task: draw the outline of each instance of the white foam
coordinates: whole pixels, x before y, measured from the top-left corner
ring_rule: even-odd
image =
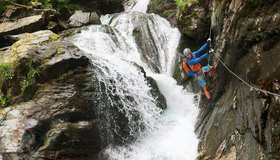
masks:
[[[110,15],[102,17],[102,23],[111,26],[110,33],[104,33],[104,26],[91,26],[87,31],[83,31],[74,37],[74,43],[89,54],[93,63],[100,71],[97,75],[100,81],[104,82],[107,88],[111,94],[116,94],[121,97],[121,101],[123,104],[126,115],[129,119],[131,113],[139,111],[142,123],[146,126],[146,130],[142,132],[134,121],[131,118],[129,123],[131,131],[140,133],[135,143],[124,146],[109,146],[104,152],[113,160],[190,160],[195,159],[197,152],[198,141],[194,131],[194,125],[197,114],[197,109],[193,101],[194,95],[188,92],[181,87],[177,85],[175,80],[171,76],[173,71],[176,52],[176,48],[179,42],[180,34],[176,28],[172,28],[167,21],[156,15],[140,15],[145,17],[148,16],[147,23],[151,23],[150,32],[156,42],[155,45],[157,49],[160,65],[161,74],[155,74],[146,62],[142,61],[137,45],[134,40],[133,33],[134,24],[132,22],[134,12],[120,14],[112,20]],[[156,101],[151,95],[150,88],[142,74],[131,62],[135,62],[144,68],[148,75],[154,78],[158,85],[160,90],[166,99],[168,107],[164,114],[160,114],[161,110],[156,107]],[[126,100],[126,96],[132,96],[135,101],[133,103]],[[114,80],[114,87],[109,81]],[[111,100],[112,104],[115,101]]]

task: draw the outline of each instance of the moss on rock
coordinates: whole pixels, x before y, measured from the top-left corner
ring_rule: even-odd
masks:
[[[174,24],[175,26],[176,22],[175,16],[177,11],[176,5],[174,0],[161,0],[163,1],[155,0],[151,0],[148,7],[148,12],[156,13],[162,17],[166,18],[173,26]]]
[[[61,74],[56,74],[57,72],[61,73],[67,70],[71,69],[72,65],[76,59],[84,59],[83,54],[71,43],[60,42],[60,36],[48,30],[42,30],[44,31],[33,32],[35,33],[26,34],[19,40],[15,43],[7,50],[1,53],[0,67],[1,75],[0,80],[0,84],[2,95],[0,98],[0,102],[5,106],[12,103],[24,100],[26,96],[31,98],[36,88],[36,84],[39,78],[42,83],[45,79],[53,78]],[[56,70],[45,69],[57,65],[55,64],[64,64],[58,69],[54,67],[52,68]],[[77,60],[77,65],[79,65],[79,60]],[[69,50],[74,50],[70,52]],[[50,76],[43,75],[45,74]]]

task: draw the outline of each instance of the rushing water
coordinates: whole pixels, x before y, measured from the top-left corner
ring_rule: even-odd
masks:
[[[118,95],[123,106],[122,110],[124,111],[129,120],[129,125],[132,135],[137,135],[137,140],[130,144],[123,146],[109,146],[104,152],[111,160],[191,160],[195,159],[197,152],[198,141],[194,132],[194,124],[198,112],[193,100],[195,96],[176,84],[176,82],[171,76],[173,71],[177,45],[179,44],[180,34],[176,28],[172,28],[168,22],[157,15],[141,13],[146,11],[149,0],[142,0],[137,3],[127,12],[113,15],[109,15],[102,17],[102,25],[94,25],[74,37],[74,42],[77,46],[85,51],[92,60],[92,62],[98,69],[98,79],[104,83],[109,93]],[[150,89],[143,75],[135,63],[143,67],[147,74],[156,80],[160,90],[166,99],[167,103],[167,110],[161,114],[161,110],[156,107],[156,100],[151,96]],[[136,28],[141,28],[142,31],[148,31],[144,38],[151,46],[155,47],[155,52],[144,58],[142,56],[148,53],[143,53],[137,45],[134,32]],[[140,114],[141,124],[145,126],[145,130],[142,131],[139,123],[135,123],[131,114],[136,112]],[[160,72],[156,73],[149,63],[149,60],[154,61]],[[132,97],[133,101],[127,101],[127,96]],[[115,102],[108,95],[108,99],[113,103]],[[112,87],[112,79],[115,83]]]
[[[147,9],[148,3],[149,5],[150,0],[139,0],[134,2],[137,2],[135,3],[134,3],[126,8],[126,11],[137,11],[145,13]],[[131,0],[133,1],[135,0]]]

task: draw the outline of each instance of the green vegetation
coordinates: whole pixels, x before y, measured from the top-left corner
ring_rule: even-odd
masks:
[[[72,2],[74,0],[31,0],[34,2],[39,2],[43,4],[43,6],[50,7],[48,8],[53,8],[60,12],[66,11],[66,10],[72,14],[75,10],[79,10],[80,7]]]
[[[175,11],[172,9],[168,10],[162,11],[164,12],[160,15],[163,17],[167,17],[172,14],[176,12],[177,11]]]
[[[186,9],[186,7],[199,2],[199,0],[175,0],[175,2],[178,8],[182,11]]]
[[[0,108],[0,117],[3,116],[4,112],[4,109],[2,108]]]
[[[34,80],[34,77],[35,79],[38,74],[39,76],[39,70],[34,68],[33,63],[32,61],[31,61],[27,63],[27,67],[26,65],[28,72],[27,70],[27,75],[24,77],[20,83],[21,85],[21,91],[24,92],[26,88],[30,86],[32,84],[32,80]]]
[[[29,2],[28,0],[0,0],[0,14],[2,14],[7,8],[11,7],[11,6],[13,2],[23,4],[25,4]]]
[[[60,39],[60,36],[54,33],[51,33],[49,39],[39,42],[38,44],[42,46],[43,45],[45,45],[49,43],[57,40]],[[38,35],[30,34],[30,37],[39,38],[39,36]]]
[[[1,90],[0,95],[0,103],[1,107],[6,107],[8,103],[8,101],[6,97],[2,92]]]
[[[185,10],[185,9],[187,5],[187,0],[175,0],[176,4],[180,10]]]
[[[65,47],[62,45],[61,45],[57,47],[56,52],[57,55],[60,55],[65,53]]]
[[[0,0],[0,14],[2,14],[6,9],[10,8],[16,3],[22,5],[36,5],[41,3],[42,4],[44,8],[53,8],[57,10],[58,11],[63,11],[67,10],[67,12],[71,12],[74,13],[74,11],[79,9],[79,6],[73,3],[70,2],[75,0],[30,0]]]
[[[66,30],[65,33],[63,33],[62,37],[65,38],[65,37],[69,37],[75,34],[75,31],[73,30]]]
[[[8,63],[1,63],[0,66],[0,75],[2,80],[4,80],[4,81],[13,79],[14,75],[14,74],[11,69],[11,65]],[[6,107],[8,104],[8,100],[4,93],[3,93],[1,89],[0,94],[0,103],[1,107]]]
[[[29,6],[33,6],[37,8],[39,7],[44,8],[52,8],[61,13],[62,13],[60,18],[67,19],[77,10],[80,10],[88,12],[89,11],[99,11],[103,13],[113,13],[117,11],[122,11],[123,7],[123,0],[96,0],[92,1],[82,0],[0,0],[0,14],[4,13],[8,8],[11,8],[15,6],[23,6],[21,5]]]
[[[11,67],[9,63],[3,63],[1,64],[0,65],[0,73],[1,77],[5,80],[9,80],[13,78],[14,74],[11,70]]]

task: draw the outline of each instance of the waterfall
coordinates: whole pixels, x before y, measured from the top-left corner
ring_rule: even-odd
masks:
[[[166,20],[154,14],[145,14],[149,0],[140,0],[126,12],[101,17],[102,25],[93,25],[73,37],[73,43],[86,52],[91,59],[98,78],[105,86],[108,98],[112,107],[115,102],[113,97],[118,95],[122,107],[118,109],[125,114],[129,124],[130,134],[137,138],[134,142],[123,145],[109,145],[102,153],[112,160],[191,160],[196,158],[198,142],[194,132],[194,125],[196,117],[198,113],[196,105],[194,103],[194,94],[186,91],[182,86],[178,86],[175,81],[171,76],[173,72],[177,45],[179,44],[180,36],[178,29],[172,28]],[[167,110],[163,112],[156,105],[156,101],[152,96],[150,92],[151,89],[138,66],[142,66],[147,74],[149,76],[156,80],[160,90],[166,99],[167,103]],[[139,121],[135,121],[134,113],[138,113]],[[112,116],[109,112],[106,118],[110,121]],[[116,128],[116,132],[120,132]]]
[[[151,0],[141,0],[137,1],[133,1],[134,3],[126,8],[126,11],[136,11],[146,13],[147,7],[150,1]]]

